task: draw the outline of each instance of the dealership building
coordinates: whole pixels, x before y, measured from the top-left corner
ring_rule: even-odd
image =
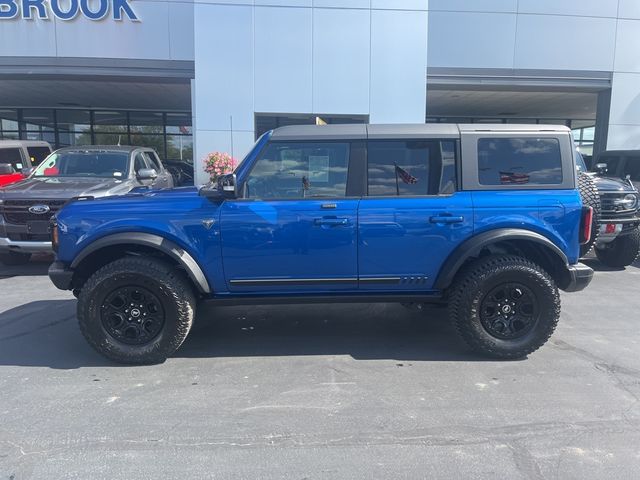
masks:
[[[299,123],[489,122],[563,124],[570,126],[583,152],[640,148],[640,0],[57,0],[0,0],[0,138],[44,139],[56,147],[79,144],[134,144],[154,146],[163,158],[195,162],[198,183],[206,181],[201,159],[210,151],[226,151],[240,159],[262,132],[278,126]]]

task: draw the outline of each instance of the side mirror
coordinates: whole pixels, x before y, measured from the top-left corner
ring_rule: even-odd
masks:
[[[28,177],[34,170],[34,168],[23,168],[21,171],[22,175],[23,175],[26,177]]]
[[[221,193],[223,197],[228,198],[237,198],[238,194],[237,189],[237,179],[235,173],[221,175],[217,180],[218,189]]]
[[[0,175],[6,175],[13,174],[14,172],[14,170],[11,164],[0,163]]]
[[[219,177],[215,183],[210,183],[204,186],[199,190],[199,194],[206,197],[218,200],[230,198],[237,198],[236,174],[226,174]]]
[[[600,174],[606,174],[608,169],[608,167],[607,163],[597,163],[595,166],[596,171]]]
[[[144,168],[139,170],[136,174],[136,177],[140,180],[155,180],[158,176],[158,174],[155,169],[150,169]]]

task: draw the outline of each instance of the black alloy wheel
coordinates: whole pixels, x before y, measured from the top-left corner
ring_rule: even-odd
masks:
[[[102,326],[109,335],[115,339],[129,345],[143,345],[149,343],[161,332],[165,322],[165,311],[159,299],[147,289],[136,286],[117,287],[105,297],[101,307],[101,314]]]
[[[532,330],[537,321],[538,311],[535,295],[529,288],[519,283],[505,283],[494,288],[482,299],[480,311],[480,321],[485,330],[494,337],[507,340],[522,337]]]

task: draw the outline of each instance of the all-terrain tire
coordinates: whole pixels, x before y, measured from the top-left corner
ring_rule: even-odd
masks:
[[[522,257],[507,255],[492,255],[478,260],[470,264],[459,273],[450,291],[449,302],[449,317],[462,339],[475,351],[486,356],[499,359],[516,359],[524,357],[541,347],[550,337],[554,331],[558,322],[560,313],[560,299],[557,287],[551,277],[538,265]],[[523,331],[522,335],[515,338],[500,338],[490,332],[481,319],[481,310],[487,297],[504,286],[514,284],[521,285],[529,291],[535,304],[530,329]]]
[[[596,247],[595,252],[598,259],[605,265],[616,268],[620,268],[628,266],[635,262],[640,254],[640,231],[637,227],[632,233],[621,236],[606,244],[601,248]]]
[[[196,299],[191,284],[182,272],[169,263],[155,258],[142,256],[121,258],[101,268],[90,277],[82,288],[78,298],[77,314],[81,332],[93,348],[106,357],[117,362],[131,364],[149,364],[162,363],[180,347],[190,331],[195,314]],[[161,306],[154,309],[164,312],[161,330],[144,344],[129,344],[124,336],[118,337],[106,330],[110,324],[105,319],[108,309],[112,307],[107,300],[122,291],[126,292],[121,295],[128,303],[130,295],[135,297],[141,308],[150,297]],[[146,292],[140,300],[140,291]],[[132,329],[139,328],[133,325]]]
[[[593,208],[593,214],[591,234],[591,238],[589,242],[583,245],[580,245],[580,256],[583,257],[591,250],[597,239],[599,234],[599,221],[601,214],[601,202],[598,189],[593,179],[588,175],[584,173],[578,173],[578,188],[583,206],[589,206]]]
[[[31,255],[30,253],[12,252],[0,254],[0,263],[8,266],[12,266],[23,265],[29,262]]]

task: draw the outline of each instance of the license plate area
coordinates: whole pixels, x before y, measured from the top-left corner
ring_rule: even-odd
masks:
[[[50,234],[50,225],[49,221],[27,221],[27,227],[28,233],[33,234]]]

